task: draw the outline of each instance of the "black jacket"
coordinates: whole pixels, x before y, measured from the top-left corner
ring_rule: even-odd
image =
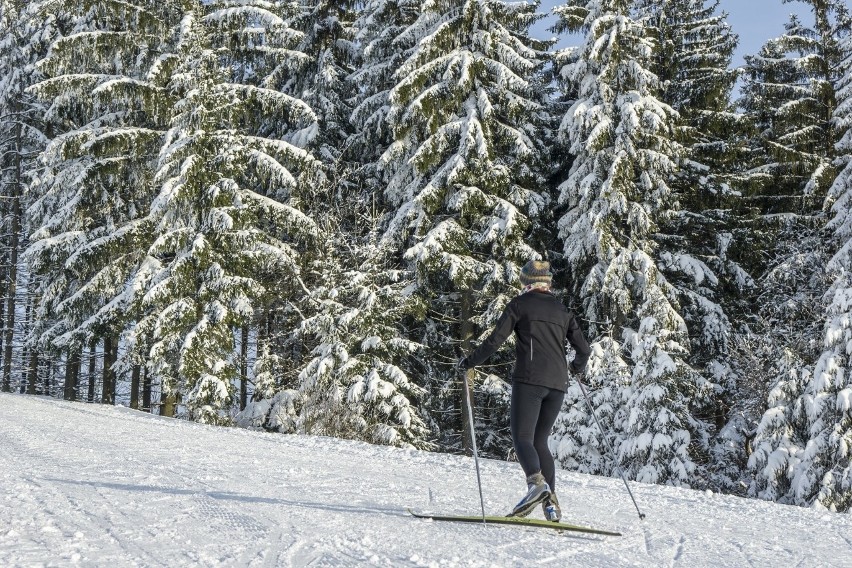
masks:
[[[513,298],[506,307],[490,336],[467,358],[470,367],[480,365],[497,350],[514,330],[516,334],[516,363],[512,376],[514,381],[566,391],[568,379],[565,342],[566,338],[577,354],[571,364],[571,372],[578,373],[584,370],[590,355],[590,348],[573,314],[552,293],[533,290]]]

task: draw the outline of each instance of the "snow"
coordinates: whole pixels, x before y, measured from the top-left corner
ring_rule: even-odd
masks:
[[[524,528],[453,524],[413,519],[403,511],[407,507],[443,513],[477,514],[480,507],[472,458],[378,446],[320,437],[284,435],[208,426],[155,416],[124,408],[71,403],[30,396],[4,394],[0,396],[0,479],[4,489],[0,507],[0,566],[390,566],[690,566],[852,566],[852,516],[684,489],[630,482],[635,496],[647,519],[640,521],[620,480],[558,471],[559,493],[567,521],[620,531],[623,537],[603,537]],[[519,464],[492,460],[480,460],[486,511],[493,515],[506,511],[524,490]]]

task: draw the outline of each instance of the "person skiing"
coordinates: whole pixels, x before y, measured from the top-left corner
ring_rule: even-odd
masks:
[[[590,355],[590,348],[574,316],[551,291],[552,277],[549,262],[532,260],[522,267],[520,274],[523,291],[509,302],[488,338],[467,356],[459,360],[458,367],[464,371],[480,365],[502,345],[513,331],[516,335],[516,361],[512,376],[512,390],[510,406],[510,430],[516,454],[526,477],[528,491],[508,516],[525,517],[541,502],[546,519],[556,522],[561,519],[561,512],[555,491],[555,463],[547,442],[563,402],[568,380],[565,340],[572,346],[576,354],[570,365],[571,371],[578,374],[583,372]]]

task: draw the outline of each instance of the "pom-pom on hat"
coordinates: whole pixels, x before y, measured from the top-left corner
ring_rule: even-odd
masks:
[[[522,267],[520,274],[520,281],[523,286],[527,286],[531,284],[542,283],[550,285],[552,281],[552,274],[550,271],[550,263],[546,261],[531,260]]]

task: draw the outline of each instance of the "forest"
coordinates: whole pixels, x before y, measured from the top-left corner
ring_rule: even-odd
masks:
[[[1,391],[110,404],[211,424],[336,437],[444,452],[467,452],[470,427],[485,456],[511,460],[508,414],[513,347],[510,342],[464,387],[455,363],[486,337],[505,305],[519,292],[519,267],[532,258],[551,262],[556,295],[575,313],[594,350],[583,378],[601,431],[572,378],[550,445],[562,469],[721,492],[840,512],[852,510],[852,18],[846,0],[796,0],[811,16],[795,17],[738,68],[731,61],[739,38],[716,0],[566,0],[553,9],[554,35],[572,40],[568,48],[532,36],[531,27],[545,17],[537,1],[479,0],[0,0],[0,319]],[[463,408],[469,397],[476,418],[468,425]]]

